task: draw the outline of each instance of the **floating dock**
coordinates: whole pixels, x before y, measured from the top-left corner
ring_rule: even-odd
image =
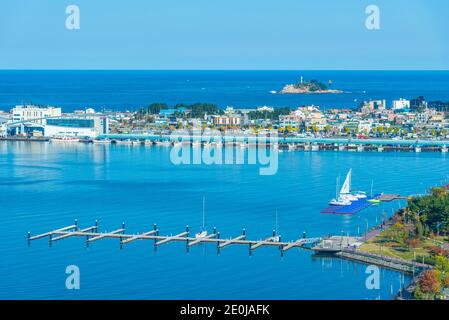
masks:
[[[96,241],[104,239],[119,239],[120,250],[127,244],[139,240],[152,240],[155,251],[159,246],[173,242],[185,242],[187,251],[191,247],[203,243],[211,243],[216,245],[218,254],[221,249],[231,245],[244,245],[248,246],[250,255],[255,250],[264,246],[277,247],[281,254],[293,248],[309,248],[305,245],[312,245],[321,241],[321,238],[306,238],[304,233],[302,238],[289,242],[281,241],[281,237],[273,230],[272,235],[262,240],[248,240],[246,237],[246,231],[244,228],[241,235],[231,238],[221,238],[215,227],[212,233],[202,237],[190,236],[189,226],[186,226],[185,231],[175,235],[164,236],[159,234],[159,230],[155,223],[153,229],[139,234],[127,234],[124,222],[120,228],[110,232],[98,232],[98,220],[94,225],[81,229],[78,225],[77,220],[73,225],[68,226],[44,233],[33,236],[29,232],[27,237],[28,245],[30,245],[32,241],[40,239],[47,238],[51,247],[54,242],[73,237],[84,237],[87,246]]]
[[[370,202],[370,200],[378,200],[382,202],[389,202],[397,200],[405,200],[408,198],[397,194],[378,194],[373,197],[369,197],[364,199],[360,199],[351,203],[350,205],[342,206],[332,205],[322,210],[321,213],[328,214],[354,214],[359,212],[364,209],[376,204],[377,203]]]
[[[360,199],[358,200],[353,202],[349,205],[343,206],[332,205],[322,210],[321,213],[332,214],[354,214],[372,205],[373,205],[373,203],[368,201],[372,199],[378,199],[375,197],[373,198]]]

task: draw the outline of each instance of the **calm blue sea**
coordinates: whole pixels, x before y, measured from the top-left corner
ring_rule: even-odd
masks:
[[[421,95],[430,100],[449,100],[449,71],[0,71],[0,109],[9,110],[16,104],[31,103],[62,106],[66,112],[89,107],[100,109],[104,108],[112,110],[133,110],[154,102],[161,102],[170,104],[203,102],[216,103],[221,107],[232,106],[240,108],[267,105],[277,107],[287,106],[294,107],[302,105],[313,104],[326,108],[351,108],[368,99],[385,99],[389,102],[402,97],[410,99]],[[325,82],[333,80],[333,87],[344,90],[346,94],[310,95],[286,95],[270,94],[272,90],[278,91],[286,84],[297,82],[302,75],[305,80],[317,79]]]
[[[371,226],[380,220],[383,212],[390,214],[402,204],[397,202],[369,208],[356,215],[328,215],[319,213],[335,192],[336,175],[343,175],[352,167],[354,188],[369,191],[374,180],[374,192],[397,193],[404,195],[422,193],[431,186],[442,183],[447,178],[449,167],[446,155],[438,153],[420,153],[285,152],[279,154],[279,169],[275,176],[260,176],[257,165],[173,165],[170,161],[170,149],[159,147],[102,146],[98,145],[1,142],[0,147],[0,232],[2,239],[0,250],[0,299],[24,298],[29,299],[134,298],[145,299],[324,299],[389,299],[408,278],[390,270],[382,270],[380,290],[366,290],[366,265],[341,260],[314,258],[309,251],[298,249],[288,251],[282,259],[276,248],[259,248],[250,257],[246,246],[227,247],[217,257],[215,245],[203,245],[191,248],[187,255],[184,243],[175,243],[162,246],[155,253],[152,242],[135,242],[120,250],[118,240],[102,240],[86,249],[85,239],[67,239],[56,243],[50,248],[46,239],[33,242],[29,248],[25,239],[28,231],[36,234],[71,224],[78,218],[81,227],[91,226],[97,218],[103,231],[118,229],[124,220],[129,233],[148,231],[157,222],[162,234],[175,234],[183,231],[188,223],[193,232],[200,229],[202,214],[202,197],[206,196],[206,226],[210,229],[215,225],[224,237],[238,236],[245,227],[249,238],[261,239],[270,235],[278,215],[278,229],[284,240],[298,239],[305,230],[308,236],[348,233],[353,235],[364,231],[366,218]],[[65,286],[67,265],[78,265],[81,276],[81,290],[67,290]]]

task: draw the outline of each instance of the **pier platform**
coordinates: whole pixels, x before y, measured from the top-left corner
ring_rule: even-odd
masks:
[[[350,205],[344,206],[336,206],[332,205],[322,210],[321,213],[330,214],[354,214],[374,204],[368,201],[369,200],[374,198],[367,198],[365,199],[360,199],[357,201],[352,202]],[[378,199],[375,196],[374,199]]]

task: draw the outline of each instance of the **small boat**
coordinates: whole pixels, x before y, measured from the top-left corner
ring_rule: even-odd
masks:
[[[94,142],[92,143],[97,144],[111,144],[111,140],[107,139],[96,139],[92,141]]]
[[[362,191],[355,191],[351,193],[353,194],[352,195],[356,197],[358,199],[366,199],[367,197],[366,192]]]
[[[269,93],[274,94],[278,93],[276,92],[278,91],[272,90],[270,91],[269,92]]]
[[[145,140],[144,144],[145,146],[149,146],[153,145],[153,141],[151,140]]]
[[[381,200],[377,199],[370,199],[366,201],[376,204],[380,204],[381,202]]]
[[[51,139],[52,144],[54,142],[58,143],[60,142],[64,143],[79,142],[79,138],[64,136],[58,136],[60,137],[55,137]]]
[[[337,199],[332,199],[329,203],[330,205],[339,206],[346,206],[351,205],[352,202],[348,200],[341,198],[335,198]]]
[[[203,211],[202,226],[201,231],[195,234],[195,238],[198,239],[204,238],[207,237],[208,233],[206,229],[205,228],[205,197],[203,197]]]
[[[116,140],[116,142],[115,143],[119,145],[132,145],[133,143],[130,139],[127,139],[123,140]]]

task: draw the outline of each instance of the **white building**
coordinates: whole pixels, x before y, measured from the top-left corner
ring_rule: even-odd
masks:
[[[79,118],[70,118],[48,119],[44,129],[44,135],[48,137],[78,137],[82,138],[86,137],[93,138],[100,134],[107,134],[109,130],[108,125],[108,117],[93,116],[95,117]]]
[[[289,127],[294,128],[299,128],[300,123],[299,119],[296,115],[292,114],[288,115],[280,115],[279,118],[279,127],[281,128],[285,128]]]
[[[369,133],[371,131],[372,127],[372,120],[360,120],[358,124],[358,132],[363,133]]]
[[[393,110],[406,109],[410,109],[410,101],[402,98],[398,99],[400,100],[393,100],[392,104],[392,108]]]
[[[274,108],[273,107],[265,106],[260,106],[259,108],[258,106],[256,110],[260,112],[274,112]]]
[[[12,112],[12,122],[18,122],[39,119],[31,122],[39,124],[45,125],[46,121],[44,118],[51,117],[57,117],[61,116],[61,108],[49,107],[39,107],[31,105],[19,105],[12,109],[11,114]]]

